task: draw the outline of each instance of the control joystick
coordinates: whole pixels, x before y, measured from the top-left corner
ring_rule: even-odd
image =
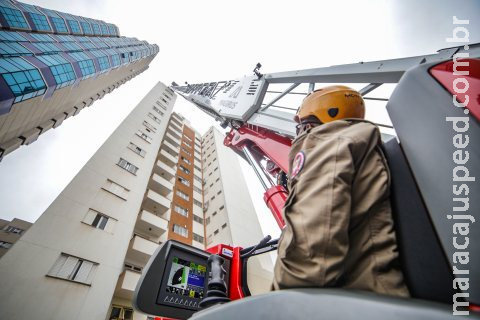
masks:
[[[211,255],[207,261],[209,272],[207,288],[206,295],[204,299],[200,302],[199,306],[202,308],[206,308],[216,304],[221,303],[229,302],[230,300],[227,296],[227,292],[226,283],[224,279],[226,272],[223,266],[225,259],[218,255]]]

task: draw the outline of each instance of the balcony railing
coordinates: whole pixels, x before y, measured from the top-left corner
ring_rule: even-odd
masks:
[[[142,204],[142,208],[158,216],[162,216],[164,214],[170,209],[171,199],[172,196],[170,195],[166,197],[161,195],[158,193],[150,189],[148,189]]]
[[[127,256],[126,256],[128,260],[134,262],[140,266],[144,266],[148,261],[151,256],[155,251],[158,248],[159,244],[144,238],[138,235],[134,235],[130,242],[127,252]]]
[[[178,154],[176,157],[173,155],[169,153],[164,149],[162,148],[160,151],[159,156],[159,160],[163,162],[169,166],[172,167],[177,164],[178,160]]]
[[[146,210],[142,210],[139,215],[137,222],[134,229],[143,234],[153,237],[159,237],[168,230],[168,221],[165,219],[150,212]]]
[[[141,276],[141,273],[130,270],[124,270],[120,275],[116,286],[114,295],[117,297],[129,300],[133,299],[133,295],[137,284]]]

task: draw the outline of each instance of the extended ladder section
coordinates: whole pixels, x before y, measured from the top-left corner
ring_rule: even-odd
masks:
[[[249,76],[236,80],[180,85],[172,82],[172,89],[218,121],[224,128],[230,127],[230,132],[223,143],[234,150],[250,163],[265,189],[264,200],[282,229],[284,224],[281,212],[288,193],[285,188],[286,174],[288,170],[288,152],[295,134],[295,123],[292,117],[301,103],[281,105],[282,101],[288,101],[289,97],[304,97],[315,89],[316,84],[327,83],[363,84],[359,90],[365,100],[388,101],[388,99],[366,96],[383,84],[397,83],[408,69],[421,65],[451,59],[461,48],[442,49],[435,54],[398,59],[350,64],[320,68],[265,74],[260,73],[260,63],[255,67],[253,76]],[[388,124],[376,123],[382,127],[393,128]],[[275,86],[284,86],[282,90],[274,90]]]

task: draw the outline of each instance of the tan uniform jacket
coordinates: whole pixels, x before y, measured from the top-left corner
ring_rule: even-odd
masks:
[[[397,296],[409,296],[400,270],[389,197],[390,174],[384,157],[380,147],[381,143],[380,134],[377,127],[370,122],[352,119],[335,121],[311,129],[294,140],[289,156],[290,174],[294,175],[296,170],[298,174],[290,178],[288,184],[290,192],[284,208],[284,215],[286,226],[279,241],[278,256],[274,272],[274,289],[294,287],[342,287],[373,291],[379,293]],[[299,151],[304,153],[303,166],[298,156]],[[297,161],[293,165],[293,160],[297,155]]]

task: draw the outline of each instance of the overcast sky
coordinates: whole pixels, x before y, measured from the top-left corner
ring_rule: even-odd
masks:
[[[76,116],[67,120],[58,128],[47,132],[30,146],[22,147],[6,157],[0,164],[0,218],[9,220],[15,217],[34,222],[147,92],[159,81],[169,85],[172,81],[193,83],[234,79],[250,73],[256,63],[261,61],[263,73],[277,72],[407,56],[433,53],[439,49],[453,45],[444,40],[452,35],[454,14],[459,19],[469,19],[470,42],[480,42],[480,1],[474,0],[453,1],[447,0],[381,0],[359,1],[355,0],[315,1],[297,0],[293,1],[265,0],[222,1],[196,0],[173,1],[143,0],[130,1],[120,0],[25,0],[24,2],[77,15],[89,17],[116,24],[123,36],[131,36],[159,45],[160,51],[148,70],[125,84]],[[261,188],[252,174],[246,174],[264,231],[278,236],[276,224],[263,204]],[[213,124],[213,120],[179,97],[174,109],[189,119],[194,127],[202,134]],[[380,109],[369,115],[384,116]]]

